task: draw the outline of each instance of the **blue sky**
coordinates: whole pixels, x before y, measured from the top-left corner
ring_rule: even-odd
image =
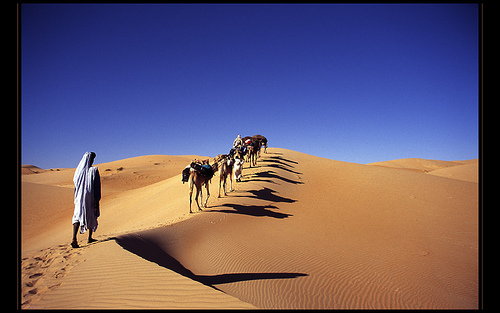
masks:
[[[474,4],[418,4],[384,5],[379,4],[279,5],[61,4],[21,4],[21,164],[33,164],[43,168],[76,167],[84,151],[96,151],[98,163],[149,154],[187,155],[192,154],[213,156],[228,152],[236,135],[262,134],[268,138],[269,146],[286,148],[341,161],[364,163],[411,157],[447,160],[464,160],[478,157],[478,6]]]

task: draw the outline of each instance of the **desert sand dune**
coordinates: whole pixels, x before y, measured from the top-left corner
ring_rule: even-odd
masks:
[[[42,290],[44,299],[34,304],[46,309],[141,309],[145,308],[158,309],[214,309],[223,308],[227,309],[256,308],[250,304],[246,303],[174,272],[166,270],[149,261],[123,249],[112,240],[105,240],[96,244],[86,247],[90,251],[81,252],[74,249],[61,247],[63,254],[54,249],[49,255],[55,256],[61,254],[70,261],[60,257],[66,264],[63,270],[56,270],[52,276],[44,274],[27,281],[34,281],[34,287],[28,290],[40,290],[38,280],[45,280],[45,285],[54,290]],[[80,255],[84,253],[85,259]]]
[[[434,170],[428,174],[444,177],[466,181],[478,183],[479,179],[478,174],[478,159],[473,159],[475,160],[464,161],[463,164],[452,167],[442,168],[443,169]]]
[[[159,180],[147,185],[139,179],[133,189],[134,173],[124,173],[131,165],[99,165],[101,176],[106,167],[117,178],[102,180],[111,193],[102,200],[99,227],[95,237],[101,241],[87,246],[83,239],[83,248],[69,249],[70,229],[66,220],[52,223],[64,225],[65,236],[52,234],[41,229],[23,246],[22,275],[24,308],[478,308],[478,182],[450,177],[450,173],[427,175],[423,170],[437,166],[433,171],[473,172],[474,163],[420,163],[414,170],[333,161],[285,149],[268,148],[268,154],[263,153],[255,168],[244,167],[242,182],[233,184],[236,190],[221,198],[216,198],[218,175],[213,178],[208,206],[202,213],[189,214],[188,186],[181,183],[180,172],[187,163],[180,159],[171,177],[162,176],[155,169],[155,161],[134,171]],[[68,299],[91,293],[94,303],[77,303]],[[25,197],[35,196],[40,183],[28,183]],[[38,214],[33,206],[23,203],[23,216]],[[128,183],[118,182],[119,175],[127,174]],[[69,188],[45,185],[60,192]]]
[[[154,199],[168,205],[171,193],[175,188],[182,189],[182,183],[178,184],[179,179],[170,184],[176,187],[173,189],[158,187],[154,190],[136,190],[165,180],[179,174],[182,169],[193,159],[206,157],[188,155],[184,156],[172,156],[153,155],[132,158],[107,163],[97,164],[101,176],[102,190],[101,206],[104,211],[99,221],[102,227],[98,231],[115,231],[137,230],[143,227],[139,221],[143,218],[148,219],[154,219],[154,210],[164,210],[160,205],[153,206],[150,211],[137,210],[138,203]],[[59,171],[43,170],[42,174],[22,175],[22,210],[21,214],[23,254],[28,251],[45,248],[54,245],[65,243],[71,236],[71,218],[74,210],[73,197],[73,181],[74,169],[63,169]],[[143,226],[150,227],[157,226],[166,219],[162,218],[150,225]],[[126,229],[129,224],[133,224],[132,228]],[[130,191],[134,196],[127,195]],[[62,223],[52,223],[56,220]],[[156,193],[158,197],[152,197]],[[145,191],[144,196],[140,194]]]
[[[373,165],[377,166],[394,168],[427,173],[433,175],[461,180],[478,183],[478,168],[479,164],[478,159],[474,159],[461,161],[446,161],[413,158],[409,159],[402,159],[380,162],[370,163],[367,165]]]
[[[21,168],[21,175],[25,175],[41,173],[45,172],[46,171],[34,165],[30,165],[26,164],[28,165],[22,165]]]
[[[423,172],[428,172],[443,168],[450,167],[463,164],[462,161],[447,161],[435,160],[416,158],[408,158],[406,159],[399,159],[387,161],[370,163],[366,165],[374,165],[378,166],[396,168],[416,171]]]

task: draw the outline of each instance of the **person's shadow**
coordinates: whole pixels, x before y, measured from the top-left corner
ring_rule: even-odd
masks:
[[[158,265],[173,271],[179,274],[220,291],[215,285],[244,281],[266,279],[289,279],[309,275],[304,273],[274,272],[269,273],[265,272],[261,273],[232,273],[213,275],[197,275],[185,267],[179,262],[155,244],[146,239],[133,234],[125,234],[115,238],[117,243],[126,250]]]

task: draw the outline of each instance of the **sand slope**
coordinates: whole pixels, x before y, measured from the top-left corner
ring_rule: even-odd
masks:
[[[263,154],[255,169],[245,165],[243,182],[233,184],[236,190],[221,198],[216,199],[218,176],[212,180],[209,208],[199,213],[188,215],[187,184],[182,185],[179,174],[186,162],[180,160],[173,177],[162,177],[150,184],[114,191],[101,202],[102,216],[97,234],[102,241],[76,250],[66,248],[71,230],[65,222],[64,229],[69,235],[58,245],[49,244],[49,239],[34,239],[42,249],[23,252],[23,299],[28,302],[22,307],[98,308],[153,307],[171,308],[182,307],[206,308],[221,307],[246,307],[250,304],[260,308],[478,308],[478,183],[449,177],[450,173],[433,175],[418,171],[334,161],[284,149],[268,148],[268,154]],[[97,274],[99,284],[118,288],[102,288],[92,294],[95,300],[92,304],[78,304],[65,300],[89,290],[93,285],[88,271]],[[472,163],[441,166],[439,170],[454,169],[453,176],[468,177]],[[103,179],[103,189],[114,190],[111,184],[119,184],[118,179]],[[202,297],[183,297],[183,286],[192,294],[206,295]],[[122,175],[127,167],[115,173],[115,166],[110,164],[111,174]],[[147,176],[153,176],[155,166],[153,161],[144,171],[153,168]],[[169,284],[170,279],[179,283]]]
[[[394,168],[427,173],[433,175],[478,183],[478,159],[467,160],[463,161],[447,161],[433,160],[414,158],[408,159],[399,159],[395,160],[371,163],[366,165],[371,165]]]
[[[184,195],[187,185],[181,183],[179,173],[192,160],[201,156],[145,156],[97,165],[101,173],[103,195],[99,228],[94,237],[100,240],[97,244],[86,245],[86,235],[79,235],[81,249],[72,249],[68,244],[71,237],[71,219],[73,208],[73,193],[72,180],[74,169],[55,171],[44,170],[43,174],[22,176],[22,226],[21,299],[22,308],[236,308],[253,308],[253,306],[221,292],[159,267],[121,248],[110,235],[168,224],[189,216],[185,205],[186,197],[182,197],[184,210],[171,210],[172,206],[179,208],[180,192]]]
[[[449,167],[435,170],[428,174],[444,177],[466,181],[478,183],[479,179],[478,174],[478,158],[473,160],[465,161],[461,164],[453,167]]]
[[[174,189],[158,187],[154,190],[143,189],[138,192],[135,190],[143,187],[150,186],[179,174],[185,166],[189,164],[192,159],[205,157],[189,155],[185,156],[174,156],[150,155],[121,160],[107,163],[97,164],[101,175],[102,191],[101,207],[103,212],[99,221],[100,225],[97,234],[103,233],[110,234],[110,232],[128,231],[157,226],[159,223],[144,225],[133,218],[153,219],[155,210],[163,210],[162,204],[170,203],[169,193]],[[75,169],[60,169],[58,170],[45,170],[38,174],[22,175],[22,233],[23,254],[30,251],[64,243],[71,239],[71,220],[74,208],[73,199],[74,185],[72,181]],[[143,202],[146,197],[151,205],[153,193],[159,194],[155,199],[156,203],[148,210],[137,210],[138,202]],[[172,183],[178,189],[182,189],[182,184]],[[156,219],[161,223],[166,218]],[[146,190],[144,196],[139,195]],[[133,196],[127,195],[130,191]]]
[[[166,308],[175,309],[211,309],[224,308],[228,309],[241,308],[254,308],[253,306],[216,290],[203,285],[174,272],[160,267],[123,249],[112,240],[107,240],[89,247],[84,260],[81,256],[76,256],[78,262],[76,267],[72,266],[67,275],[59,278],[52,278],[48,281],[55,285],[59,280],[63,281],[62,286],[56,286],[53,291],[45,293],[42,301],[34,304],[46,309],[130,309],[151,308],[162,309]]]
[[[36,166],[27,164],[28,165],[22,165],[21,168],[21,174],[23,175],[36,174],[45,172],[46,171]]]

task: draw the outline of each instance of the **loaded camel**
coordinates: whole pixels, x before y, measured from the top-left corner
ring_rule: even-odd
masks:
[[[204,168],[207,169],[205,174],[200,171],[194,168],[201,168],[200,163],[195,160],[192,162],[189,171],[190,171],[189,180],[189,186],[190,190],[189,194],[190,206],[190,213],[193,213],[191,208],[192,204],[192,199],[193,187],[196,186],[196,190],[195,201],[198,207],[199,211],[202,211],[198,201],[198,197],[200,193],[202,193],[202,187],[204,186],[206,187],[207,195],[205,201],[201,206],[207,208],[207,203],[210,196],[209,188],[209,184],[212,177],[214,173],[217,169],[217,163],[211,166],[208,163],[208,159],[202,161],[202,165],[208,165]],[[202,202],[202,195],[200,200]]]
[[[256,166],[257,156],[257,147],[251,144],[250,143],[247,147],[247,162],[251,163],[250,164],[250,167],[255,166]]]
[[[223,187],[224,195],[227,196],[226,189],[226,182],[228,177],[229,177],[230,183],[230,192],[233,191],[232,186],[232,178],[233,166],[235,161],[227,155],[223,154],[220,154],[214,158],[214,160],[218,166],[219,178],[219,188],[218,197],[220,198],[221,197],[220,193],[221,189],[221,187]]]
[[[263,146],[264,148],[264,153],[267,153],[267,138],[261,135],[255,135],[251,137],[255,140],[256,140],[260,141],[259,148],[260,151],[260,147]]]
[[[233,168],[236,181],[241,181],[241,173],[243,166],[243,152],[238,148],[233,159],[229,156],[220,154],[214,158],[214,164],[210,167],[208,158],[200,163],[196,159],[182,171],[182,179],[183,183],[189,181],[190,214],[192,212],[192,196],[194,185],[196,189],[195,201],[200,212],[202,210],[198,201],[198,196],[201,194],[202,199],[202,188],[204,185],[207,191],[207,195],[204,203],[202,203],[202,207],[207,207],[207,203],[210,196],[209,188],[209,184],[215,172],[219,170],[219,191],[218,196],[220,199],[220,190],[222,186],[226,196],[226,183],[228,175],[230,182],[230,191],[233,191],[232,184]],[[244,143],[249,138],[248,151],[250,164],[256,166],[257,154],[260,158],[260,149],[263,145],[267,150],[267,140],[264,136],[256,135],[255,136],[242,138]]]
[[[260,149],[263,143],[263,137],[264,139],[266,138],[260,135],[254,135],[256,136],[248,137],[248,136],[243,138],[243,142],[247,144],[247,162],[251,163],[249,167],[256,166],[257,158],[260,157]],[[267,146],[267,138],[265,142]]]

